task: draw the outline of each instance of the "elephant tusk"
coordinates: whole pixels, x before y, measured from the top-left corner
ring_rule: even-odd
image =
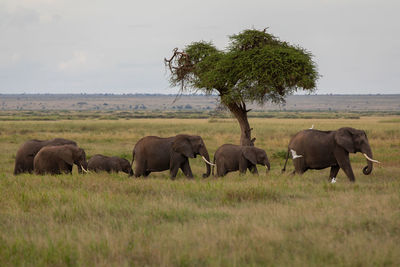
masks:
[[[82,169],[85,173],[89,173],[89,171],[88,171],[81,165],[80,165]]]
[[[206,160],[207,159],[203,156],[202,155],[202,159],[208,164],[212,166],[216,166],[216,164],[214,164]]]
[[[378,161],[370,158],[364,153],[363,152],[364,157],[368,160],[375,163],[382,163]]]

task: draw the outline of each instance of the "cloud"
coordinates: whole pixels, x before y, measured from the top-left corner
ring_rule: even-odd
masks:
[[[73,52],[72,58],[66,60],[59,63],[57,68],[61,71],[70,71],[68,72],[78,71],[86,68],[88,64],[88,57],[86,52],[82,51],[77,51]]]
[[[37,24],[40,20],[40,16],[38,12],[32,9],[27,8],[19,7],[12,11],[10,11],[6,9],[4,9],[4,6],[0,6],[0,26],[3,26],[7,28],[26,28],[34,24]]]
[[[57,22],[61,20],[61,16],[57,14],[53,15],[45,14],[41,14],[39,18],[40,18],[40,22],[43,23],[53,23]]]
[[[117,0],[113,1],[91,1],[57,0],[0,0],[0,91],[5,88],[20,92],[37,92],[38,88],[43,92],[63,92],[67,87],[79,92],[84,89],[88,92],[111,92],[115,90],[159,92],[178,90],[169,87],[163,62],[163,57],[169,57],[174,47],[182,48],[194,41],[211,41],[221,50],[229,44],[228,36],[252,27],[260,30],[268,26],[270,32],[285,41],[302,46],[313,53],[321,74],[318,93],[381,93],[398,92],[400,62],[399,53],[400,38],[395,34],[400,31],[399,0],[380,1],[376,0],[285,0],[275,1],[249,0],[245,6],[240,0],[198,1],[174,0],[166,2]]]

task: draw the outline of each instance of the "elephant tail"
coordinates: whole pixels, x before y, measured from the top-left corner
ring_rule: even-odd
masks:
[[[133,168],[133,164],[135,157],[135,150],[133,150],[132,156],[132,160],[130,164],[131,166],[131,174],[130,172],[129,176],[133,176],[134,175]]]
[[[287,163],[289,157],[290,149],[288,148],[287,152],[286,159],[283,169],[280,171],[285,172]]]

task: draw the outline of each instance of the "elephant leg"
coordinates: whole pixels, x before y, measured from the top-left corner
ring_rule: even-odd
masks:
[[[222,177],[222,176],[226,175],[227,172],[223,165],[224,164],[219,164],[221,165],[217,165],[217,175],[218,177]]]
[[[297,158],[293,160],[293,165],[294,163],[295,170],[294,172],[300,175],[301,175],[308,169],[305,165],[304,158]]]
[[[332,180],[334,178],[336,178],[338,173],[340,169],[339,165],[334,165],[336,166],[331,166],[330,174],[329,179]]]
[[[249,166],[249,168],[248,168],[251,173],[257,175],[258,175],[258,170],[256,166],[257,165],[251,165],[253,166]]]
[[[72,174],[72,171],[73,167],[74,166],[70,165],[67,164],[65,171],[68,175],[68,173],[71,174]]]
[[[186,176],[186,177],[191,178],[193,178],[193,176],[191,168],[188,160],[187,160],[181,165],[181,169]]]
[[[170,175],[171,179],[175,179],[178,171],[180,167],[179,165],[175,164],[171,164],[170,169]]]
[[[343,170],[351,182],[353,182],[355,181],[355,177],[351,166],[348,152],[340,150],[336,150],[334,153],[340,168],[343,169]]]
[[[68,168],[64,168],[66,169],[62,169],[61,168],[60,173],[68,174],[72,174],[72,167],[70,171]]]
[[[146,170],[143,175],[144,177],[148,177],[151,172],[151,171]]]
[[[341,167],[351,182],[355,182],[355,178],[352,168],[350,164],[350,162],[348,159],[348,163],[342,164],[343,165],[339,164],[340,165],[340,169]]]
[[[242,158],[239,161],[239,170],[240,174],[245,174],[247,169],[247,168],[251,168],[247,165],[247,161],[244,157],[240,157]]]
[[[137,158],[135,166],[135,171],[134,173],[135,177],[145,176],[146,172],[146,162],[143,160],[138,160]]]

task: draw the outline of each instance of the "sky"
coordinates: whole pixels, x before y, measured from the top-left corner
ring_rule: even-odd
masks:
[[[261,29],[268,28],[268,32],[292,44],[299,45],[312,53],[320,74],[316,94],[387,94],[400,93],[400,2],[396,0],[242,0],[170,0],[166,1],[98,0],[0,0],[0,94],[17,93],[113,93],[117,94],[154,93],[174,94],[178,92],[178,88],[170,88],[163,58],[170,57],[175,47],[182,48],[195,41],[211,41],[221,50],[229,45],[229,36],[250,28]]]

